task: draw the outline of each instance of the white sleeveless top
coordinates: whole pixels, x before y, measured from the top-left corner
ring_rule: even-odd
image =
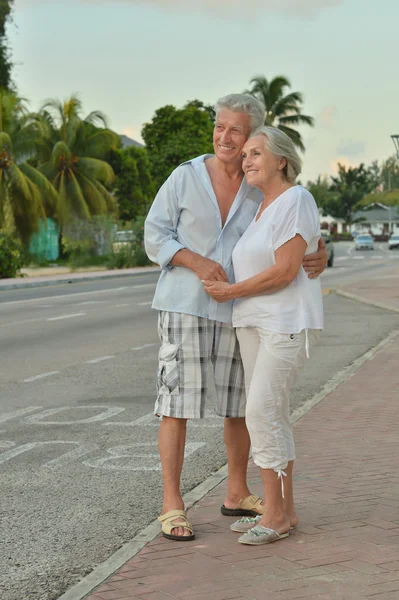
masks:
[[[287,190],[268,206],[261,215],[258,221],[254,218],[234,248],[232,259],[236,281],[239,282],[256,275],[275,264],[275,251],[299,233],[308,245],[305,254],[316,252],[320,236],[319,213],[313,196],[303,186],[297,185]],[[286,288],[279,291],[235,300],[233,307],[233,327],[253,326],[279,333],[298,333],[304,329],[323,329],[323,304],[320,278],[309,279],[302,266],[297,276]]]

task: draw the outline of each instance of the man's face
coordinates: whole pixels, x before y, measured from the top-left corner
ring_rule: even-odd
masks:
[[[214,128],[213,139],[214,151],[218,159],[226,163],[236,163],[240,164],[242,160],[241,156],[243,147],[250,134],[250,117],[247,113],[235,112],[226,108],[222,108],[217,114]]]

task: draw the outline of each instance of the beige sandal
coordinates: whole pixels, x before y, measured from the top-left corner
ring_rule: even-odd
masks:
[[[191,541],[195,539],[195,535],[193,532],[193,528],[191,524],[187,518],[186,511],[180,509],[176,509],[168,512],[158,517],[158,519],[161,523],[162,527],[162,535],[166,538],[171,540],[180,541]],[[184,529],[188,529],[191,533],[191,535],[185,535],[179,536],[171,534],[172,530],[179,527],[183,527]],[[183,519],[184,523],[176,522],[177,519]]]
[[[264,513],[265,507],[263,502],[260,497],[255,495],[251,495],[244,499],[240,500],[237,507],[234,509],[225,508],[224,504],[221,508],[221,513],[226,516],[255,517]]]

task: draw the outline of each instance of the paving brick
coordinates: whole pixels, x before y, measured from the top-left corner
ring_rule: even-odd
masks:
[[[90,600],[121,600],[128,599],[159,600],[277,600],[303,598],[310,600],[363,600],[370,597],[374,600],[399,600],[399,479],[388,467],[397,448],[399,429],[396,416],[397,406],[399,338],[397,338],[294,425],[298,458],[296,462],[295,483],[296,505],[300,520],[297,530],[279,544],[250,548],[237,545],[237,536],[229,530],[232,520],[222,516],[219,511],[227,489],[224,481],[189,512],[199,537],[193,543],[171,542],[159,536],[91,595]],[[263,494],[257,470],[251,462],[248,473],[254,493]]]

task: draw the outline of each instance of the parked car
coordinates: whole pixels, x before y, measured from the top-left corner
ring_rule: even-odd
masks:
[[[356,237],[355,244],[355,250],[359,250],[363,249],[370,250],[374,250],[374,241],[372,236],[368,234],[360,234]]]
[[[397,234],[392,234],[388,241],[388,249],[391,250],[396,249],[394,248],[399,248],[399,235]]]
[[[334,262],[334,246],[329,234],[327,231],[322,230],[321,232],[321,236],[325,243],[328,256],[328,260],[327,265],[328,267],[332,267]]]

